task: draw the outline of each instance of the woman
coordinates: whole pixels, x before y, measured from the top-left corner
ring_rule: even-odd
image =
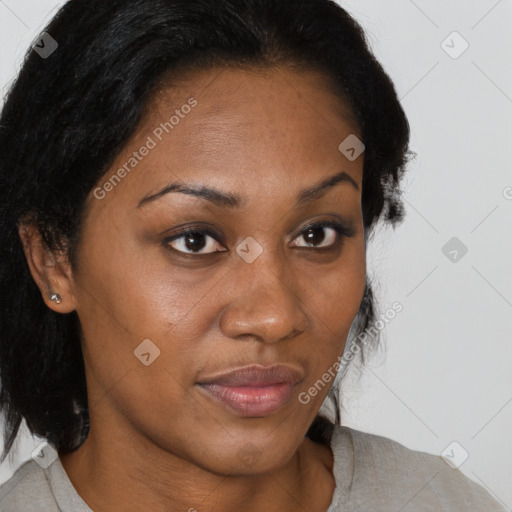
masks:
[[[394,225],[404,218],[399,187],[408,157],[409,126],[391,81],[368,49],[362,28],[331,0],[89,0],[71,0],[61,9],[30,52],[2,110],[0,135],[2,300],[0,364],[2,384],[0,402],[6,418],[4,459],[24,418],[32,433],[45,438],[49,444],[1,487],[0,509],[10,511],[272,511],[415,510],[502,510],[487,492],[436,456],[414,451],[388,439],[340,426],[336,390],[346,362],[341,356],[372,348],[357,345],[375,318],[372,290],[366,274],[366,244],[379,220]]]

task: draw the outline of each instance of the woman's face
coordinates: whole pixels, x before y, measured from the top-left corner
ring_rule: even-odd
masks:
[[[333,366],[343,352],[347,336],[363,296],[366,275],[364,234],[361,207],[363,156],[348,159],[338,147],[349,135],[358,134],[339,99],[330,93],[322,75],[281,69],[249,72],[219,69],[185,76],[177,87],[167,88],[152,102],[142,125],[88,198],[86,221],[78,253],[79,264],[72,277],[75,302],[83,333],[92,435],[114,437],[130,446],[134,457],[140,456],[142,447],[152,453],[158,447],[217,474],[261,473],[284,464],[298,447],[332,385]],[[253,364],[268,366],[282,364],[295,370],[292,386],[255,387],[227,382],[208,387],[200,384],[223,373]],[[216,189],[205,194],[160,191],[177,181],[184,187]],[[346,176],[315,192],[303,193],[343,172]],[[215,391],[225,395],[227,401],[217,400]],[[334,228],[341,223],[342,241]],[[192,233],[181,235],[183,228],[194,228]],[[326,227],[310,225],[330,221]],[[317,382],[317,392],[308,392]]]

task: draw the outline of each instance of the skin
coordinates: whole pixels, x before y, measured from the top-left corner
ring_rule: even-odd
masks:
[[[179,83],[165,88],[149,103],[145,118],[98,186],[102,185],[146,141],[156,127],[193,96],[198,103],[151,152],[102,199],[90,196],[75,269],[62,254],[49,252],[32,226],[19,226],[31,272],[48,307],[61,314],[76,310],[81,321],[91,423],[89,437],[77,451],[59,457],[74,487],[94,511],[187,511],[326,511],[335,488],[332,449],[304,437],[332,385],[332,381],[305,405],[298,400],[342,355],[348,334],[363,297],[366,275],[365,246],[361,207],[363,156],[350,162],[337,148],[347,136],[360,133],[340,98],[329,91],[327,79],[317,72],[276,68],[248,70],[210,70],[183,75]],[[242,417],[208,397],[195,385],[198,380],[250,363],[287,363],[302,369],[305,378],[295,387],[292,398],[281,409],[264,417]],[[245,198],[242,208],[224,208],[194,196],[173,192],[137,208],[140,199],[179,179],[185,183],[204,184]],[[358,184],[358,189],[342,181],[305,206],[295,207],[298,192],[344,170]],[[314,229],[313,245],[308,246],[307,227],[314,222],[336,219],[336,214],[354,226],[354,235],[337,244],[333,228]],[[218,239],[195,234],[196,249],[185,244],[183,238],[171,242],[164,240],[185,226],[212,228]],[[160,355],[146,367],[133,352],[147,338],[160,350]],[[235,250],[250,235],[264,251],[249,264]],[[249,444],[255,455],[251,464],[240,457]],[[62,296],[60,305],[48,299],[50,290]],[[321,246],[332,246],[322,254]]]

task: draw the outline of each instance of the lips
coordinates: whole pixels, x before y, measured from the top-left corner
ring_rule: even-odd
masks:
[[[218,404],[225,406],[232,412],[244,416],[258,417],[270,415],[283,407],[290,399],[295,386],[303,380],[304,376],[303,372],[296,367],[285,365],[278,365],[270,367],[265,367],[258,364],[235,369],[225,373],[202,380],[198,384],[203,391]]]
[[[303,374],[299,369],[292,366],[284,365],[277,365],[269,367],[265,367],[261,365],[253,365],[239,368],[238,368],[222,374],[202,380],[198,384],[214,384],[226,386],[249,386],[253,387],[258,386],[269,386],[274,384],[287,383],[294,385],[303,379]]]

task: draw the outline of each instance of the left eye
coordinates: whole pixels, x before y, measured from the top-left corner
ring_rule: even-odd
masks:
[[[298,247],[319,248],[333,247],[337,244],[338,238],[342,239],[342,228],[338,227],[336,223],[325,222],[312,225],[303,230],[297,239],[298,241],[301,237],[306,240],[306,245],[293,244]],[[324,235],[327,228],[328,234]]]

